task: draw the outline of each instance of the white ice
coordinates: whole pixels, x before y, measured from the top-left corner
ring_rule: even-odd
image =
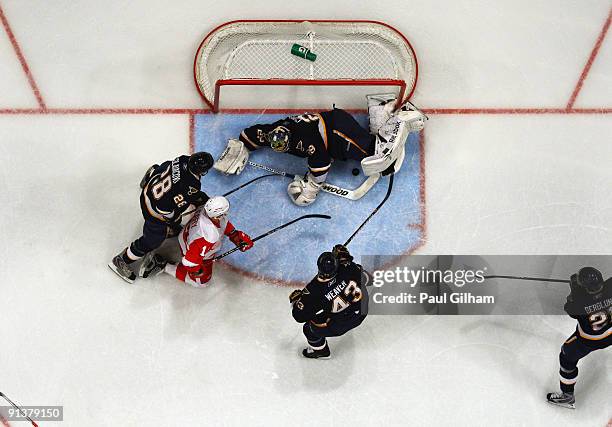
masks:
[[[56,115],[0,114],[0,232],[0,391],[26,405],[64,405],[66,426],[323,425],[604,426],[612,416],[612,360],[610,350],[593,353],[581,363],[575,412],[544,403],[544,393],[558,389],[558,350],[564,339],[574,331],[574,321],[564,316],[412,317],[371,316],[359,329],[331,343],[334,358],[329,361],[303,360],[297,353],[305,345],[300,326],[291,319],[287,297],[289,290],[250,280],[219,267],[211,287],[201,290],[184,287],[167,276],[129,286],[111,273],[105,264],[138,234],[141,223],[136,185],[148,164],[188,151],[188,115]],[[391,23],[408,36],[420,57],[420,77],[414,101],[424,108],[480,108],[565,107],[611,8],[609,1],[376,1],[200,1],[29,2],[5,0],[1,4],[48,108],[198,108],[203,107],[192,82],[192,57],[202,37],[217,24],[237,18],[315,18],[375,19]],[[426,131],[427,241],[418,253],[545,254],[606,254],[612,246],[611,115],[432,115]],[[37,102],[5,31],[0,27],[0,108],[37,108]],[[607,35],[574,106],[610,109],[612,42]]]

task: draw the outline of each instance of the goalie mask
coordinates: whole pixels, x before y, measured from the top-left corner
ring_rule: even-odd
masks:
[[[579,270],[577,280],[578,284],[590,294],[595,294],[599,292],[603,289],[603,278],[602,273],[598,270],[592,267],[585,267]]]
[[[291,135],[290,130],[283,126],[279,126],[266,134],[266,139],[270,146],[274,151],[281,152],[287,152],[289,149],[289,144],[291,139]]]

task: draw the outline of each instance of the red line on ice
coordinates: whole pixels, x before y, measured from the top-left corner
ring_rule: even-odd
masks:
[[[422,109],[428,114],[449,115],[529,115],[562,114],[608,114],[612,113],[612,108],[600,107],[602,108],[426,108]]]
[[[610,26],[612,14],[612,9],[610,9],[607,19],[600,33],[588,59],[583,69],[578,81],[570,98],[567,105],[567,110],[572,109],[573,106],[593,63],[598,55],[601,45],[602,45],[607,33]]]
[[[189,115],[189,152],[194,154],[195,150],[195,116],[192,112]]]
[[[42,110],[46,110],[46,106],[39,89],[30,70],[27,62],[23,54],[19,44],[10,26],[7,18],[0,4],[0,19],[17,57],[25,74],[39,105]]]
[[[408,254],[412,254],[425,244],[427,239],[427,225],[426,192],[426,179],[425,140],[425,131],[423,128],[419,140],[420,162],[419,166],[420,168],[420,184],[419,193],[421,212],[420,224],[421,238],[418,244],[410,250]]]
[[[0,110],[0,115],[181,115],[212,114],[212,110],[197,108],[47,108],[43,109],[29,108],[7,108]],[[581,114],[585,115],[596,114],[612,114],[612,108],[606,107],[592,108],[473,108],[422,108],[427,114],[438,115],[528,115]],[[299,113],[314,109],[270,109],[263,111],[268,114]],[[262,113],[262,109],[228,109],[220,112],[228,114],[239,114]],[[364,110],[346,110],[353,113],[364,112]]]

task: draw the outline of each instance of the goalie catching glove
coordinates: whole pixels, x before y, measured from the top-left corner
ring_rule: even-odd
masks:
[[[244,232],[238,230],[234,230],[228,236],[232,243],[239,247],[240,251],[244,252],[252,248],[254,244],[250,237]]]
[[[321,182],[316,182],[315,178],[309,171],[304,178],[297,176],[294,179],[288,186],[287,191],[292,201],[299,206],[307,206],[315,201],[323,183]]]
[[[230,139],[226,148],[224,151],[214,164],[213,168],[224,174],[240,174],[247,164],[249,156],[249,150],[244,145],[242,141],[234,139]]]

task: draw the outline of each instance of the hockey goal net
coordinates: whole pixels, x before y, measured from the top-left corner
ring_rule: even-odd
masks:
[[[365,86],[391,87],[397,90],[399,100],[408,99],[414,90],[418,73],[417,58],[411,45],[401,33],[387,24],[375,21],[335,21],[327,20],[305,21],[232,21],[217,27],[204,38],[197,51],[194,63],[194,75],[197,88],[206,103],[215,112],[219,111],[222,86],[292,86],[346,87],[350,92],[354,87]],[[292,53],[295,44],[304,47],[316,55],[316,59],[310,60]],[[260,93],[250,99],[273,95],[273,91],[268,90]],[[383,88],[369,88],[369,92],[379,92]]]

